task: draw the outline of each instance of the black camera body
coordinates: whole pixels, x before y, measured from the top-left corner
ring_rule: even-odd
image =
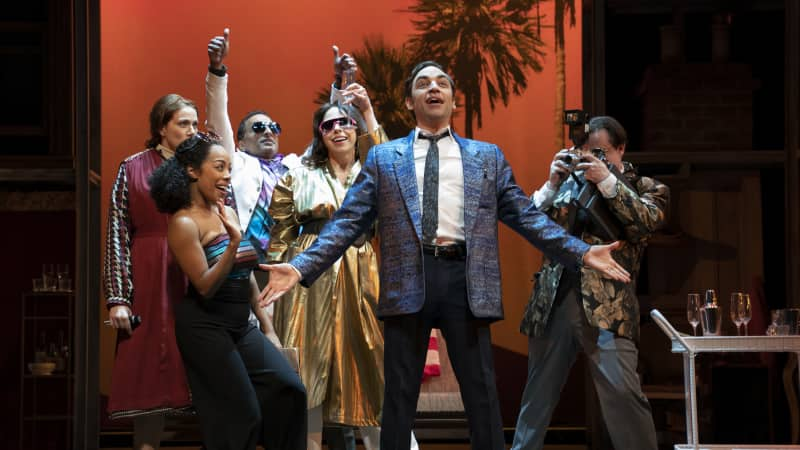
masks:
[[[583,110],[564,110],[564,122],[569,128],[569,135],[574,145],[572,150],[563,159],[570,167],[571,176],[579,186],[579,193],[571,202],[572,207],[568,217],[568,232],[578,235],[582,225],[590,228],[592,233],[608,241],[620,240],[623,236],[622,224],[611,211],[595,184],[585,179],[582,175],[575,172],[575,167],[585,159],[578,150],[588,141],[589,115]],[[611,173],[624,184],[633,189],[628,180],[612,163],[608,162],[605,152],[602,148],[595,148],[590,150],[594,156],[605,163]]]

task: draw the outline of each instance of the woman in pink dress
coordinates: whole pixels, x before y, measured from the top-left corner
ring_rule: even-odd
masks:
[[[108,219],[104,274],[105,297],[111,325],[118,330],[115,362],[113,367],[108,411],[112,419],[128,417],[134,419],[134,449],[158,449],[164,425],[164,415],[189,409],[191,405],[185,372],[175,338],[173,307],[186,293],[186,279],[167,247],[168,214],[159,213],[149,194],[148,177],[163,162],[174,156],[174,151],[180,143],[197,132],[198,115],[195,103],[176,94],[169,94],[157,100],[150,113],[150,137],[146,143],[147,149],[128,157],[121,163],[112,189]],[[134,314],[142,317],[141,325],[132,331],[130,319]]]

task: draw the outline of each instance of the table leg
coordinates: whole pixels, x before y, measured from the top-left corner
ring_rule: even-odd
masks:
[[[798,443],[798,439],[800,438],[800,427],[798,427],[798,422],[800,422],[798,419],[798,412],[796,406],[792,411],[792,419],[791,435],[792,443],[794,444]],[[793,397],[790,402],[790,405],[797,405],[797,394],[800,393],[800,353],[795,353],[794,356],[795,356],[794,361],[791,361],[787,364],[792,364],[797,367],[798,373],[798,392],[794,393]]]
[[[798,435],[800,435],[800,405],[798,405],[798,399],[797,395],[800,391],[796,391],[793,378],[796,368],[800,368],[798,364],[798,358],[800,354],[794,353],[789,353],[787,362],[782,371],[782,378],[787,401],[789,407],[791,430],[791,443],[798,443]],[[798,382],[800,383],[800,378]]]
[[[697,409],[695,363],[695,355],[688,351],[683,354],[684,372],[684,378],[686,409],[686,422],[687,444],[695,446],[698,444],[698,430]]]

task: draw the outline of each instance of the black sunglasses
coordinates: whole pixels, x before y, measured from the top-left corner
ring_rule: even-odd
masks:
[[[273,121],[268,123],[265,121],[257,121],[252,124],[252,129],[255,133],[259,134],[260,133],[264,133],[267,129],[276,136],[279,136],[281,132],[281,128],[279,123]]]

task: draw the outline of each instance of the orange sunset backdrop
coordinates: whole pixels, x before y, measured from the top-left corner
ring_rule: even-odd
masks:
[[[333,81],[331,44],[337,44],[345,53],[362,49],[365,36],[381,36],[389,46],[398,47],[416,33],[412,14],[404,11],[417,2],[357,0],[322,2],[315,0],[274,1],[244,0],[210,1],[105,0],[101,2],[102,222],[106,220],[109,192],[121,159],[142,149],[148,134],[148,113],[156,98],[174,91],[198,103],[201,124],[205,119],[204,82],[208,63],[206,44],[226,27],[231,28],[231,50],[226,62],[229,68],[229,106],[235,129],[242,116],[252,109],[263,109],[281,124],[280,150],[284,153],[301,153],[311,138],[311,120],[317,91]],[[542,72],[528,72],[528,88],[521,96],[512,96],[506,108],[500,102],[493,113],[484,94],[483,128],[474,127],[474,138],[495,143],[502,148],[522,189],[530,194],[545,181],[555,146],[554,114],[556,91],[553,27],[553,1],[540,3],[539,12],[543,17],[541,32],[545,46]],[[518,332],[518,324],[532,287],[531,278],[540,263],[540,253],[507,228],[501,226],[500,241],[506,319],[493,325],[494,344],[526,356],[528,340]],[[575,27],[566,29],[566,108],[581,107],[581,25],[579,16]],[[108,394],[115,339],[110,328],[101,327],[101,393]],[[464,111],[454,119],[455,130],[464,134]],[[101,318],[108,316],[101,300]]]

